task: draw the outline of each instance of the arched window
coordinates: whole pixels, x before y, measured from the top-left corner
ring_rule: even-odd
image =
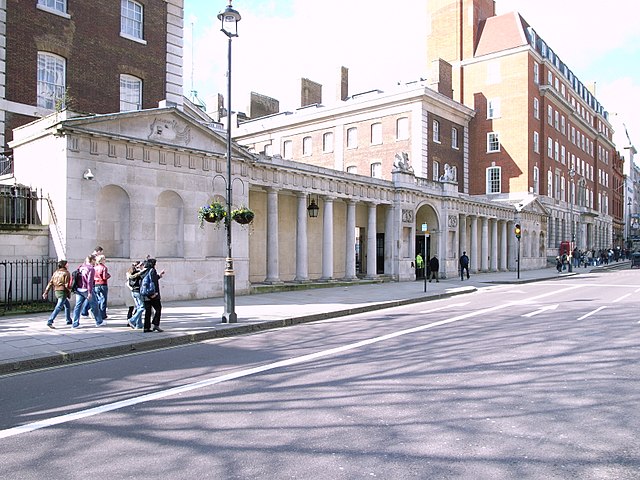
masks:
[[[63,57],[47,52],[38,52],[37,59],[37,106],[53,110],[64,108],[66,81],[66,61]]]
[[[122,74],[124,75],[120,75],[120,111],[134,111],[142,109],[142,79],[129,75]]]

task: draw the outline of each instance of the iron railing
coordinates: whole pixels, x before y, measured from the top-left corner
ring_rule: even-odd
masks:
[[[17,185],[0,185],[0,224],[7,225],[42,225],[42,211],[44,200],[42,193],[25,186]]]
[[[57,268],[57,259],[42,259],[39,260],[0,261],[0,312],[48,305],[56,301],[52,288],[46,300],[41,297],[52,274]]]

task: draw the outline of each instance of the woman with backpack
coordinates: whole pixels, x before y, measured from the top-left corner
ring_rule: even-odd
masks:
[[[165,273],[163,269],[159,274],[155,269],[156,259],[150,258],[145,263],[145,267],[148,271],[143,278],[140,289],[140,294],[144,300],[145,317],[144,320],[144,332],[160,332],[164,331],[159,327],[162,307],[161,303],[159,287],[159,280]],[[154,312],[153,322],[151,322],[151,312],[152,308]]]
[[[52,329],[55,328],[53,324],[55,319],[60,311],[64,309],[66,318],[66,322],[68,325],[72,324],[71,311],[69,299],[70,295],[70,281],[71,277],[67,267],[67,260],[60,260],[57,265],[57,270],[53,273],[51,278],[46,287],[42,297],[46,299],[51,288],[53,288],[57,301],[56,305],[47,322],[47,326]]]

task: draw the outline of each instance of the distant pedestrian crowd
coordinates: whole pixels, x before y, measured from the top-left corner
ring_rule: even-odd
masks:
[[[56,299],[56,304],[47,321],[48,328],[55,329],[54,322],[59,313],[64,312],[66,323],[74,329],[81,328],[80,317],[93,318],[97,327],[107,326],[108,310],[108,286],[111,275],[106,264],[106,259],[102,246],[97,246],[92,253],[85,258],[84,262],[70,273],[67,260],[60,260],[55,271],[46,286],[42,296],[45,300],[52,289]],[[126,273],[126,285],[130,292],[129,307],[127,315],[127,323],[131,328],[149,332],[162,332],[160,321],[162,308],[159,281],[165,274],[164,270],[158,273],[156,269],[156,260],[148,256],[145,260],[133,263]],[[75,301],[73,310],[70,301],[72,293]]]

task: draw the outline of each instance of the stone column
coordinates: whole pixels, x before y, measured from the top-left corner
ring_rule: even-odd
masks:
[[[296,192],[297,202],[296,242],[296,272],[295,281],[301,282],[305,282],[309,280],[308,273],[308,255],[307,232],[307,194],[302,192]]]
[[[349,199],[346,201],[347,211],[346,221],[345,270],[345,279],[350,280],[356,279],[356,261],[355,246],[356,210],[356,201]]]
[[[490,219],[491,227],[491,242],[490,265],[490,271],[498,271],[498,219]]]
[[[467,238],[467,216],[463,214],[459,214],[459,244],[458,259],[466,250],[468,253]]]
[[[481,226],[482,230],[481,237],[481,270],[484,272],[489,271],[489,220],[487,217],[481,217]]]
[[[471,226],[470,230],[471,236],[471,245],[469,254],[470,260],[470,268],[472,272],[477,273],[479,264],[478,259],[479,254],[478,247],[478,216],[471,216]]]
[[[377,222],[376,209],[377,207],[375,203],[370,203],[368,206],[367,242],[367,262],[366,260],[367,269],[366,278],[374,278],[377,276],[376,253],[376,228]]]
[[[507,269],[512,271],[517,269],[517,240],[514,233],[515,221],[508,221],[506,225],[507,225],[507,231],[509,232],[507,236],[507,248],[508,252],[507,263]]]
[[[395,228],[395,206],[391,204],[386,205],[385,228],[384,236],[385,235],[384,249],[385,253],[384,272],[385,276],[390,274],[396,276],[399,270],[393,266],[397,265],[398,257],[395,252],[395,246],[399,243],[395,242],[398,238]]]
[[[330,197],[324,197],[323,214],[323,230],[322,253],[322,280],[328,281],[333,279],[333,206],[334,198]]]
[[[280,281],[279,276],[279,252],[278,229],[278,190],[270,187],[267,192],[267,235],[266,256],[267,270],[266,283],[276,283]]]
[[[507,221],[500,221],[499,224],[500,246],[499,263],[499,270],[506,271],[507,269],[508,252],[507,245],[507,234],[508,236],[507,227]]]

